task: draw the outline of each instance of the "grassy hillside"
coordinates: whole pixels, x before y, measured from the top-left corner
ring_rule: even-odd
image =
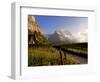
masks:
[[[36,48],[30,47],[28,50],[28,65],[31,66],[37,66],[50,65],[58,65],[60,64],[59,60],[60,61],[59,57],[59,53],[55,48],[49,47],[40,47]]]
[[[37,46],[39,47],[33,46],[35,47],[29,47],[28,50],[28,66],[41,66],[56,65],[65,65],[69,64],[67,65],[72,64],[80,64],[80,61],[82,60],[78,60],[77,57],[74,56],[70,54],[65,56],[63,52],[60,53],[60,50],[54,47],[50,46]],[[82,43],[84,44],[80,43],[78,44],[73,44],[69,45],[69,43],[67,47],[67,45],[62,45],[58,46],[61,48],[66,48],[64,49],[71,47],[69,48],[74,48],[79,47],[81,47],[80,50],[79,48],[78,49],[79,52],[81,49],[82,48],[81,46],[81,45],[85,47],[83,48],[86,48],[86,44],[88,43]],[[82,63],[88,63],[86,61]],[[81,55],[80,53],[79,55]]]

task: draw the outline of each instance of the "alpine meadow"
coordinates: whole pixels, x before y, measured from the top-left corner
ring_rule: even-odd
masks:
[[[36,66],[45,66],[62,65],[71,65],[84,64],[88,64],[88,31],[87,33],[88,27],[88,18],[86,17],[62,16],[55,16],[37,15],[28,15],[28,65],[29,67]]]

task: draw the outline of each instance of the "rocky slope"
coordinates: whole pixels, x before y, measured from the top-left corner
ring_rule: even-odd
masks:
[[[76,40],[72,34],[70,32],[66,31],[56,31],[51,35],[50,35],[48,39],[50,40],[48,41],[50,41],[54,44],[58,45],[63,44],[75,43],[76,41]]]
[[[37,23],[34,16],[28,16],[28,44],[31,45],[47,45],[48,43],[48,42],[45,36],[43,31]]]

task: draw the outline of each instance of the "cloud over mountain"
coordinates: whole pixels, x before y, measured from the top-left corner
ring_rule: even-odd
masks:
[[[76,32],[75,38],[76,38],[78,42],[88,42],[88,30],[86,29],[81,31],[77,33]]]
[[[75,33],[72,34],[71,32],[64,30],[58,30],[60,31],[55,31],[53,34],[49,35],[48,39],[54,44],[59,44],[57,45],[62,44],[67,44],[72,43],[83,42],[87,42],[88,37],[87,32],[87,30],[85,30]]]
[[[63,44],[72,43],[76,42],[76,41],[73,35],[71,35],[73,34],[68,31],[60,30],[61,31],[56,31],[50,36],[49,36],[48,40],[49,38],[49,42],[50,41],[54,44]]]

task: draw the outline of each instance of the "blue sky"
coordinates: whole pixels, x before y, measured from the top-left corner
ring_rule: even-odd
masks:
[[[78,17],[64,16],[45,16],[35,15],[36,20],[39,26],[42,28],[45,33],[46,34],[50,34],[55,32],[53,31],[60,30],[65,30],[73,33],[74,32],[75,33],[88,28],[88,18],[86,17]]]

